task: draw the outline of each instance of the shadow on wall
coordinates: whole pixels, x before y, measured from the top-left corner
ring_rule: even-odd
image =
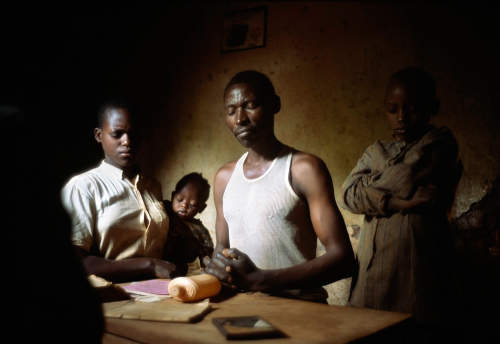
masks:
[[[497,332],[500,304],[500,212],[500,176],[497,176],[488,191],[482,199],[472,204],[467,211],[451,220],[452,230],[455,245],[456,263],[459,281],[458,288],[462,288],[463,297],[457,301],[462,303],[465,318],[469,319],[470,325],[477,329],[476,333],[484,335]]]

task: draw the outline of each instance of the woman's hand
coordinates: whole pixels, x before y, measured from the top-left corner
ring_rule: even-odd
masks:
[[[153,274],[156,278],[160,278],[169,279],[174,277],[179,274],[177,270],[177,266],[174,264],[170,262],[159,259],[152,258],[151,260],[152,262]]]

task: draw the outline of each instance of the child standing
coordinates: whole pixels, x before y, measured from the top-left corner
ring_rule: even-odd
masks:
[[[453,280],[453,245],[448,220],[448,213],[453,202],[456,186],[462,173],[458,156],[458,145],[451,131],[445,127],[438,128],[430,124],[431,117],[437,114],[439,107],[434,78],[419,68],[410,67],[399,71],[390,78],[385,97],[386,116],[393,135],[393,140],[379,140],[369,146],[343,184],[343,199],[345,208],[353,213],[365,215],[357,252],[358,268],[353,278],[349,303],[354,306],[412,313],[417,321],[429,328],[429,335],[439,335],[430,331],[432,327],[450,319],[455,301],[452,297],[455,286]]]
[[[214,245],[208,230],[199,219],[193,218],[198,214],[202,212],[206,207],[206,202],[209,196],[210,186],[207,180],[199,173],[193,172],[182,177],[177,183],[174,191],[172,192],[171,201],[164,200],[165,206],[169,215],[177,217],[188,228],[199,243],[199,252],[196,258],[190,263],[188,263],[188,270],[187,275],[193,275],[201,272],[203,257],[207,256],[211,257],[214,249]],[[176,231],[182,230],[179,228],[170,229]]]

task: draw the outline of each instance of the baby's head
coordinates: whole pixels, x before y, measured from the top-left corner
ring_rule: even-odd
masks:
[[[172,209],[182,220],[189,220],[205,209],[207,200],[209,196],[210,186],[207,180],[199,173],[194,172],[189,174],[188,174],[181,178],[176,185],[175,189],[172,193]]]

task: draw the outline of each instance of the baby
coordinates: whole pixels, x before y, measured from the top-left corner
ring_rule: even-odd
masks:
[[[164,201],[167,211],[171,217],[175,216],[188,228],[199,243],[199,250],[196,258],[188,264],[188,270],[187,275],[192,275],[201,272],[203,257],[207,256],[211,257],[214,249],[214,245],[208,230],[199,219],[193,218],[198,214],[202,212],[206,207],[206,202],[209,196],[210,186],[205,178],[199,173],[194,172],[186,175],[177,182],[175,189],[172,193],[171,201]],[[171,228],[175,231],[179,230],[178,225],[177,228]]]

